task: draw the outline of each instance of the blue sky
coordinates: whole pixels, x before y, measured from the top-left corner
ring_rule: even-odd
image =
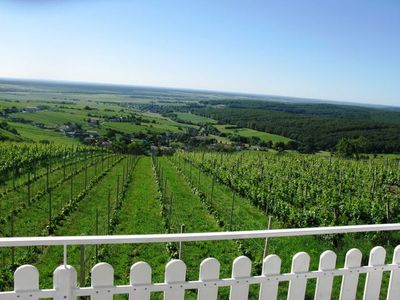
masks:
[[[29,78],[191,88],[268,94],[394,105],[400,106],[400,1],[396,0],[262,0],[228,0],[145,1],[59,0],[1,0],[0,5],[0,77]]]

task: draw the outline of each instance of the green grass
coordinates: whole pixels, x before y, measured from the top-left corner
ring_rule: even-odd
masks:
[[[178,120],[180,120],[186,122],[191,122],[194,124],[213,124],[217,123],[217,121],[213,119],[190,113],[178,112],[176,112],[176,113]]]
[[[20,123],[14,122],[8,122],[12,127],[16,128],[21,137],[34,142],[39,142],[45,140],[49,141],[50,143],[68,145],[76,145],[81,143],[76,139],[70,138],[63,134],[63,133],[52,130],[40,128],[27,124]]]
[[[153,121],[156,123],[142,123],[141,125],[137,125],[132,123],[122,122],[105,122],[100,126],[103,128],[109,128],[120,131],[126,133],[131,133],[148,132],[155,133],[172,132],[174,133],[179,132],[183,132],[186,128],[190,127],[190,125],[178,123],[171,120],[162,118],[154,117],[147,117],[145,118],[151,121]]]
[[[290,139],[283,136],[272,134],[251,129],[247,128],[239,128],[235,129],[227,128],[225,128],[233,125],[215,125],[216,128],[221,132],[227,134],[231,134],[249,138],[252,137],[257,137],[264,141],[278,142],[282,142],[286,143],[290,141]]]
[[[19,141],[23,141],[23,137],[20,136],[8,131],[1,128],[0,129],[0,140],[4,140]]]
[[[74,113],[62,111],[63,110],[57,111],[51,111],[48,110],[44,111],[32,112],[20,113],[16,113],[11,116],[21,118],[46,125],[54,128],[69,122],[73,123],[77,123],[82,125],[86,125],[86,122],[84,121],[85,115],[82,113]]]
[[[128,189],[122,208],[122,213],[120,223],[113,234],[142,234],[161,233],[166,232],[160,214],[161,210],[161,206],[158,198],[159,196],[157,185],[152,171],[151,160],[149,157],[142,157],[139,160],[132,174],[132,181]],[[148,262],[151,266],[153,273],[153,280],[157,282],[163,282],[164,271],[165,265],[169,259],[165,244],[140,244],[134,245],[124,244],[122,245],[109,246],[109,252],[112,254],[105,260],[113,266],[115,271],[115,280],[117,284],[125,284],[129,283],[129,274],[130,266],[136,262],[141,261]]]
[[[213,138],[219,142],[227,144],[231,144],[232,143],[228,138],[215,135],[210,135],[207,137]]]
[[[193,194],[190,187],[184,179],[179,175],[177,171],[166,158],[159,158],[163,173],[167,179],[167,211],[170,211],[170,197],[173,196],[172,201],[172,232],[179,232],[180,226],[185,223],[185,232],[212,232],[221,231],[213,217],[202,204],[199,198]],[[187,266],[187,277],[190,281],[198,279],[199,267],[201,261],[209,257],[213,257],[219,260],[221,265],[221,276],[226,278],[230,277],[232,261],[239,255],[238,246],[232,241],[211,241],[207,242],[192,242],[184,243],[183,250],[183,260]],[[228,289],[220,289],[220,295],[226,297]]]

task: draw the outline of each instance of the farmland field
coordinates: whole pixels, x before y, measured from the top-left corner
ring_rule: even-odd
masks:
[[[259,131],[247,128],[235,128],[235,126],[227,125],[215,125],[216,128],[221,132],[227,134],[231,134],[249,138],[254,137],[256,137],[262,140],[262,141],[281,142],[287,143],[290,139],[277,135]]]
[[[177,113],[177,118],[180,120],[193,123],[194,124],[206,123],[210,123],[212,124],[218,122],[214,120],[213,119],[197,115],[190,113]]]

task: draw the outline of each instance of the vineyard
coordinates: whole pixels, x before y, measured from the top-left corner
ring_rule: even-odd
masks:
[[[96,147],[4,143],[0,145],[1,159],[0,236],[87,235],[193,232],[206,232],[276,228],[398,222],[400,193],[400,164],[395,160],[372,159],[365,161],[344,160],[338,158],[287,153],[283,155],[270,152],[240,152],[233,154],[223,154],[215,152],[178,152],[171,156],[135,156],[116,153]],[[395,233],[388,240],[388,234],[359,234],[316,237],[278,238],[267,241],[261,240],[203,242],[106,246],[75,246],[68,249],[68,262],[78,270],[78,281],[82,287],[90,280],[90,269],[97,261],[105,261],[114,266],[116,284],[126,283],[129,275],[129,266],[140,260],[149,262],[153,269],[154,280],[163,281],[164,264],[172,258],[182,258],[188,266],[188,280],[197,279],[199,262],[206,257],[216,257],[221,263],[221,276],[230,277],[231,261],[239,255],[247,255],[253,262],[253,274],[260,274],[264,256],[273,253],[281,255],[284,271],[290,271],[290,257],[298,251],[306,251],[310,254],[312,267],[317,267],[319,254],[327,249],[334,249],[338,254],[338,264],[343,264],[344,256],[349,247],[359,247],[365,254],[376,241],[392,250],[399,240]],[[1,290],[10,289],[12,285],[12,273],[20,264],[33,263],[41,272],[41,287],[51,287],[53,269],[62,262],[63,251],[62,247],[22,247],[1,249],[0,263],[2,271],[0,280]],[[315,287],[315,281],[308,284],[307,295],[311,296]],[[195,293],[187,292],[188,299],[195,298]],[[287,290],[287,285],[282,284],[282,296]],[[230,291],[221,289],[221,298]],[[257,292],[255,288],[249,291],[254,296]]]

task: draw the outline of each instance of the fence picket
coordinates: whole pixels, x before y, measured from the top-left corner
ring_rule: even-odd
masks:
[[[220,268],[220,264],[218,260],[214,258],[208,258],[203,260],[200,266],[199,280],[206,283],[210,280],[215,280],[219,279]],[[198,289],[198,293],[197,300],[216,300],[218,295],[218,287],[214,286],[207,286]]]
[[[326,275],[317,279],[317,283],[315,295],[315,300],[330,300],[331,296],[333,281],[333,276]],[[334,270],[336,266],[336,262],[337,256],[333,251],[329,250],[322,253],[320,257],[319,266],[319,271],[327,271]]]
[[[39,290],[39,273],[36,267],[29,265],[21,265],[14,273],[14,291],[17,292],[31,291],[35,291]],[[35,300],[39,298],[35,297],[28,297],[18,296],[19,299],[24,300],[30,299]]]
[[[247,300],[249,292],[249,283],[239,283],[241,278],[245,278],[250,276],[251,272],[251,261],[248,257],[244,256],[240,256],[234,260],[232,270],[232,278],[238,279],[237,284],[231,286],[229,300]]]
[[[130,284],[133,285],[150,284],[152,275],[151,272],[152,272],[151,268],[149,264],[145,262],[138,262],[133,265],[132,266],[130,270]],[[129,299],[132,300],[149,300],[150,298],[150,292],[147,290],[133,290],[129,295]]]
[[[265,276],[276,275],[280,274],[281,260],[279,256],[275,255],[269,255],[263,260],[262,275]],[[277,281],[268,280],[268,281],[261,284],[260,289],[259,300],[273,300],[277,299],[279,282]]]
[[[295,300],[304,299],[306,290],[307,280],[301,273],[309,271],[310,256],[304,252],[298,252],[293,258],[292,262],[291,273],[297,274],[298,272],[297,278],[290,281],[288,295],[287,300]]]
[[[400,245],[396,247],[394,251],[392,263],[399,266],[399,268],[391,271],[389,285],[388,289],[387,300],[395,300],[400,299]]]
[[[185,282],[186,276],[186,266],[184,262],[180,260],[175,259],[170,261],[166,266],[165,277],[165,283],[181,283]],[[172,288],[172,285],[171,288],[164,292],[164,300],[184,300],[185,289],[181,288]]]
[[[363,300],[379,300],[383,272],[379,268],[375,268],[375,269],[367,274],[365,286]],[[377,246],[372,249],[370,253],[369,261],[368,266],[380,266],[385,263],[386,253],[385,249],[381,246]]]
[[[61,265],[54,271],[53,280],[53,287],[58,291],[57,295],[53,300],[75,300],[73,296],[73,292],[77,287],[77,273],[74,267],[69,265]]]
[[[358,284],[359,274],[360,273],[351,271],[351,267],[352,268],[360,267],[361,263],[362,255],[361,251],[355,248],[353,248],[347,252],[345,262],[345,268],[350,269],[351,274],[344,275],[342,279],[341,289],[340,296],[339,300],[354,300],[356,296]]]
[[[98,263],[92,268],[91,273],[91,286],[94,288],[112,287],[114,284],[114,270],[112,266],[110,264],[106,263]],[[113,295],[111,293],[107,292],[106,294],[97,294],[91,297],[92,300],[111,300],[113,299]]]

